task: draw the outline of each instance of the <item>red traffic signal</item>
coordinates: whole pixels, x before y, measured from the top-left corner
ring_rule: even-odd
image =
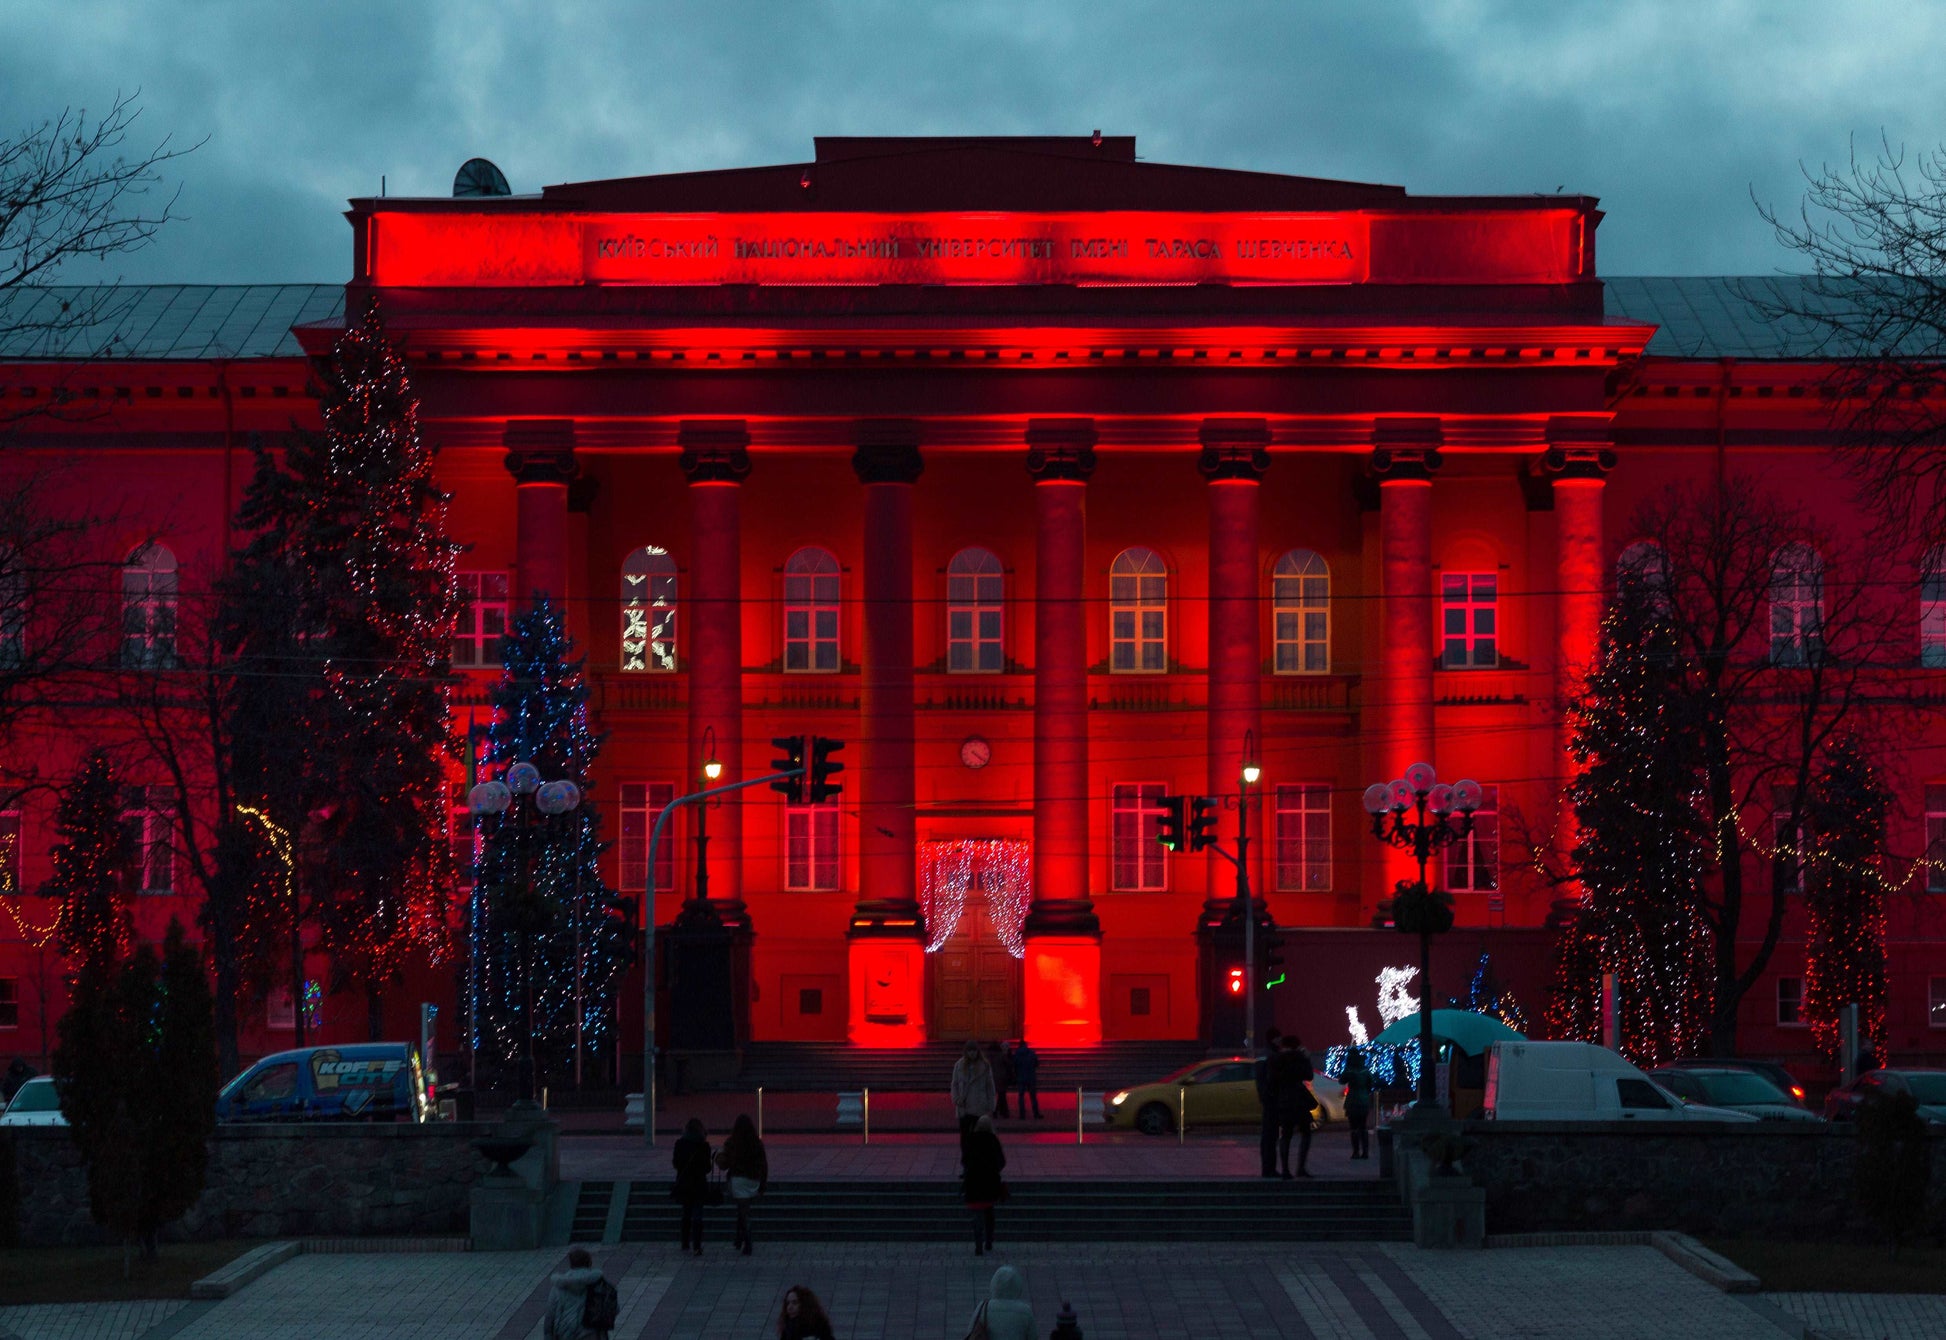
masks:
[[[1227,987],[1229,994],[1234,997],[1239,997],[1243,995],[1246,989],[1245,978],[1245,969],[1241,967],[1234,967],[1228,970]]]

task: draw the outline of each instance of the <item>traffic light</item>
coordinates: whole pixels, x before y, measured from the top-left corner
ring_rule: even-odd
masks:
[[[811,741],[807,796],[807,802],[814,805],[827,803],[841,792],[841,785],[830,780],[832,774],[844,771],[844,763],[833,760],[831,756],[843,750],[845,746],[843,742],[822,737],[812,737]]]
[[[1161,810],[1157,825],[1157,839],[1164,848],[1172,852],[1183,851],[1185,843],[1185,811],[1188,798],[1183,796],[1166,796],[1161,799]]]
[[[772,772],[795,772],[793,776],[779,778],[770,782],[770,788],[784,795],[788,804],[803,805],[806,792],[804,770],[807,737],[803,736],[772,737],[773,747],[783,752],[784,756],[771,760]]]
[[[1232,997],[1240,997],[1245,994],[1246,984],[1245,978],[1246,970],[1242,967],[1233,967],[1228,970],[1227,985],[1228,994]]]
[[[1192,852],[1204,850],[1215,845],[1217,838],[1215,831],[1217,820],[1216,810],[1217,802],[1213,797],[1195,796],[1188,798],[1189,808],[1187,831],[1187,849]]]
[[[1265,990],[1283,984],[1287,979],[1284,956],[1281,951],[1281,945],[1274,945],[1269,948],[1265,958]]]

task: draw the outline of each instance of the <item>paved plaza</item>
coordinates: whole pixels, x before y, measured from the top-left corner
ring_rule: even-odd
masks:
[[[1719,1292],[1647,1247],[1566,1247],[1430,1253],[1403,1246],[1270,1248],[1217,1244],[1120,1247],[1046,1244],[1007,1249],[981,1260],[948,1245],[850,1244],[779,1247],[744,1260],[717,1246],[697,1260],[666,1246],[621,1246],[598,1251],[596,1260],[619,1284],[623,1306],[615,1340],[761,1340],[773,1334],[783,1289],[806,1284],[826,1302],[841,1340],[961,1337],[995,1266],[1010,1263],[1024,1272],[1041,1334],[1052,1328],[1061,1300],[1072,1302],[1087,1340],[1226,1337],[1315,1340],[1529,1340],[1601,1337],[1605,1340],[1768,1340],[1805,1333],[1793,1315],[1835,1340],[1933,1340],[1946,1333],[1946,1297],[1772,1295],[1747,1301]],[[220,1302],[0,1307],[0,1334],[28,1340],[536,1340],[547,1277],[561,1253],[301,1255]]]

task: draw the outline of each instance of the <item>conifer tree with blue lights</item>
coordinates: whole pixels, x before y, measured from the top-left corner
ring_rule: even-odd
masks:
[[[1810,850],[1804,863],[1805,900],[1809,923],[1803,1010],[1818,1049],[1835,1063],[1840,1055],[1839,1011],[1849,1002],[1860,1005],[1859,1040],[1882,1056],[1885,1042],[1886,965],[1882,885],[1887,817],[1893,796],[1858,738],[1846,735],[1827,745],[1805,806]]]
[[[1577,826],[1573,868],[1583,890],[1579,907],[1556,941],[1554,992],[1547,1012],[1554,1037],[1600,1041],[1599,1008],[1602,973],[1617,973],[1622,1051],[1645,1066],[1695,1053],[1707,1033],[1714,1008],[1713,937],[1700,879],[1710,863],[1710,832],[1700,796],[1704,783],[1701,728],[1682,685],[1680,639],[1654,567],[1622,569],[1602,624],[1597,660],[1574,703],[1571,749],[1582,769],[1568,790]]]
[[[488,729],[480,777],[501,780],[516,763],[532,763],[546,782],[571,781],[581,790],[577,807],[554,816],[540,814],[533,795],[517,796],[506,813],[479,815],[474,899],[468,915],[473,948],[472,1014],[481,1061],[517,1071],[526,1041],[523,1016],[531,994],[534,1049],[540,1075],[571,1073],[578,1031],[588,1055],[601,1055],[613,1045],[616,997],[622,977],[634,959],[632,927],[597,865],[604,847],[589,778],[602,741],[588,726],[588,683],[558,606],[544,599],[513,619],[501,644],[502,678],[491,694],[495,717]]]

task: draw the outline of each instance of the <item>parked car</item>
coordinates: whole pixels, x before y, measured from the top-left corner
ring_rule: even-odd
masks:
[[[1807,1110],[1761,1074],[1749,1069],[1667,1066],[1648,1072],[1650,1078],[1685,1102],[1748,1113],[1762,1120],[1823,1123],[1823,1118]]]
[[[1825,1116],[1832,1121],[1855,1120],[1861,1104],[1870,1096],[1909,1093],[1916,1099],[1920,1116],[1932,1124],[1946,1126],[1946,1069],[1914,1068],[1887,1069],[1867,1071],[1850,1085],[1833,1090],[1826,1098]]]
[[[1160,1080],[1104,1095],[1104,1117],[1110,1127],[1133,1128],[1154,1136],[1176,1130],[1186,1102],[1189,1128],[1214,1125],[1259,1125],[1263,1112],[1255,1089],[1255,1062],[1248,1056],[1229,1056],[1194,1063]],[[1343,1085],[1320,1071],[1310,1085],[1320,1104],[1323,1122],[1343,1121]]]
[[[1706,1121],[1751,1122],[1759,1119],[1747,1113],[1682,1101],[1616,1052],[1594,1044],[1568,1041],[1496,1042],[1489,1047],[1483,1110],[1487,1119],[1558,1121]]]
[[[66,1126],[67,1122],[61,1108],[58,1092],[52,1077],[37,1077],[26,1081],[17,1091],[0,1116],[0,1127],[19,1126]]]
[[[1693,1057],[1670,1061],[1665,1068],[1690,1069],[1735,1069],[1749,1071],[1762,1076],[1787,1095],[1800,1107],[1805,1107],[1807,1096],[1805,1087],[1782,1063],[1758,1059]]]
[[[421,1123],[428,1119],[429,1097],[417,1047],[409,1043],[374,1043],[300,1049],[266,1056],[224,1086],[217,1100],[218,1121],[288,1120],[405,1119]]]

